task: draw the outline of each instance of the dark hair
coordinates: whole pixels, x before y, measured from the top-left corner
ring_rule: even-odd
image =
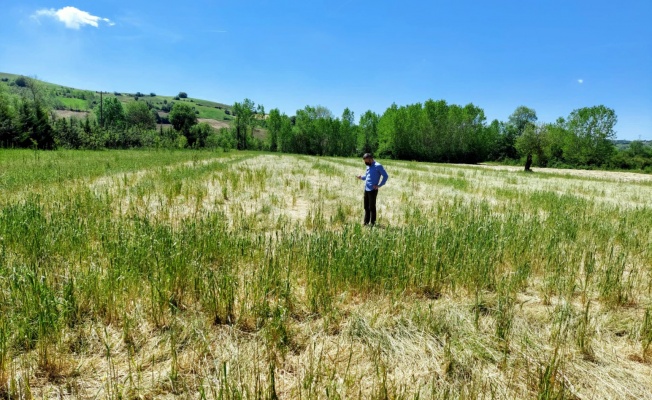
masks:
[[[371,153],[365,153],[362,158],[365,159],[369,159],[373,158]]]

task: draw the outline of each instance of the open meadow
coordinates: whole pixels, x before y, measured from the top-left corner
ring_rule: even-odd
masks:
[[[379,227],[361,227],[363,183],[354,177],[365,171],[361,159],[300,156],[250,152],[166,151],[60,151],[0,150],[0,398],[253,398],[652,399],[652,175],[554,170],[529,173],[499,167],[419,163],[379,159],[391,177],[378,196]]]

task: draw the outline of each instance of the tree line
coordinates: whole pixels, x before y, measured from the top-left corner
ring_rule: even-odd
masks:
[[[58,148],[87,149],[148,147],[246,149],[325,156],[354,156],[369,152],[384,158],[436,162],[471,163],[494,161],[513,163],[523,162],[527,171],[532,166],[636,169],[652,172],[652,148],[639,141],[634,141],[628,148],[618,149],[614,144],[617,117],[614,110],[602,105],[577,109],[551,123],[539,123],[535,110],[525,106],[518,107],[506,121],[487,121],[483,109],[473,104],[461,105],[449,104],[444,100],[429,100],[425,102],[401,106],[392,103],[381,115],[370,110],[361,115],[357,123],[353,112],[347,107],[338,118],[325,106],[307,106],[289,117],[276,108],[265,114],[265,108],[249,99],[234,104],[230,112],[234,118],[229,128],[216,129],[205,123],[198,123],[196,112],[188,103],[178,102],[170,105],[167,120],[171,126],[164,129],[157,111],[144,101],[134,101],[123,104],[115,97],[105,97],[85,119],[56,118],[49,107],[45,89],[34,79],[21,77],[18,93],[10,93],[0,85],[0,146],[5,147],[51,149]],[[264,137],[253,133],[267,131]]]

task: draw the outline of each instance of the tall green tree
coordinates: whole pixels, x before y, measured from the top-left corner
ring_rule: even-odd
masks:
[[[95,113],[100,124],[104,128],[123,128],[125,121],[125,112],[122,103],[115,97],[104,97],[102,103],[95,108]]]
[[[187,138],[189,147],[194,147],[196,148],[205,147],[207,139],[213,134],[217,134],[214,130],[208,123],[203,122],[192,126],[189,131]]]
[[[434,161],[448,161],[452,152],[454,142],[452,136],[452,132],[449,120],[449,107],[445,100],[434,101],[430,99],[424,103],[424,111],[427,121],[427,135],[425,138],[424,146],[429,148],[429,156]]]
[[[134,101],[126,104],[125,109],[125,120],[128,126],[137,128],[142,130],[155,129],[156,127],[156,117],[146,102],[142,101]]]
[[[281,122],[278,140],[278,146],[279,151],[291,153],[297,152],[295,142],[293,131],[291,118],[284,114],[281,114]]]
[[[517,136],[520,136],[528,126],[531,126],[535,124],[538,118],[534,109],[524,106],[520,106],[509,116],[508,123],[516,129]]]
[[[360,127],[359,132],[358,145],[362,153],[370,153],[375,154],[378,148],[378,125],[380,117],[378,114],[370,110],[368,110],[361,116],[359,126]]]
[[[247,98],[241,103],[236,102],[233,107],[233,112],[235,115],[234,126],[237,150],[244,150],[248,148],[252,138],[255,109],[255,103]]]
[[[526,127],[535,124],[538,119],[535,110],[525,106],[519,106],[510,116],[503,132],[497,143],[499,159],[514,159],[518,158],[518,152],[515,146],[516,139],[523,134]]]
[[[278,108],[273,108],[275,109],[270,110],[267,120],[268,135],[269,145],[270,151],[274,152],[279,150],[279,139],[281,132],[282,124],[282,120],[280,112]]]
[[[547,161],[548,165],[556,165],[569,163],[565,158],[564,150],[566,143],[570,142],[571,138],[569,137],[571,134],[567,128],[567,125],[565,119],[560,117],[553,123],[547,125],[547,140],[545,141],[544,152],[545,158]]]
[[[182,102],[175,102],[169,115],[170,122],[175,130],[183,134],[188,139],[188,143],[191,147],[194,143],[190,143],[190,131],[193,126],[197,124],[197,117],[195,111],[190,105]]]
[[[50,149],[54,148],[54,131],[50,123],[49,113],[46,107],[39,101],[31,101],[23,97],[18,113],[18,135],[15,139],[15,143],[21,147],[31,147],[35,146],[41,149]]]
[[[9,96],[5,91],[4,85],[0,85],[0,146],[9,147],[14,143],[14,139],[17,137],[16,120],[16,113]]]
[[[529,124],[526,125],[523,133],[516,139],[515,146],[521,156],[525,157],[525,171],[531,171],[531,166],[533,162],[533,159],[536,155],[537,164],[544,167],[546,163],[544,149],[546,146],[547,125],[543,124],[537,125]]]
[[[336,154],[340,156],[350,156],[355,154],[357,137],[357,127],[355,124],[354,112],[347,107],[343,112],[339,131],[340,145]]]
[[[567,128],[570,133],[567,138],[564,148],[564,157],[576,165],[604,165],[613,154],[615,149],[612,141],[615,137],[615,132],[614,128],[617,121],[617,117],[615,111],[603,105],[582,108],[572,111],[567,120]]]

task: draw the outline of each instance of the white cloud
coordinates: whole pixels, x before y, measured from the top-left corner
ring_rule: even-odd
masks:
[[[92,15],[85,11],[83,11],[71,6],[67,6],[58,10],[50,9],[43,9],[37,10],[33,17],[37,19],[42,16],[54,18],[64,23],[67,28],[74,29],[80,29],[82,26],[87,25],[98,27],[100,21],[105,23],[109,26],[113,26],[116,24],[109,19]]]
[[[583,79],[579,79],[576,81],[580,84],[583,84],[584,80]]]

